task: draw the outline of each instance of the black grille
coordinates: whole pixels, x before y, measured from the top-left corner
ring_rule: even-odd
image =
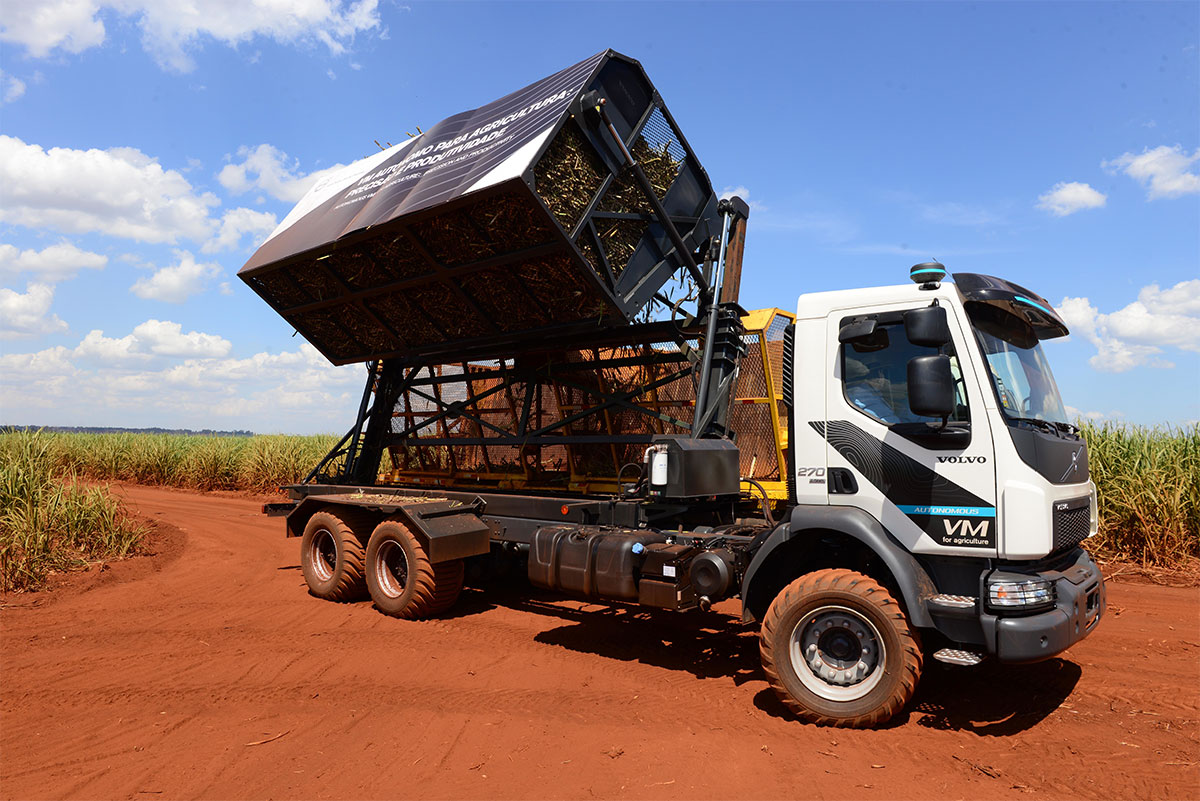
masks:
[[[1053,550],[1057,552],[1071,549],[1082,543],[1090,534],[1090,514],[1089,505],[1084,505],[1073,509],[1056,510],[1053,529]]]

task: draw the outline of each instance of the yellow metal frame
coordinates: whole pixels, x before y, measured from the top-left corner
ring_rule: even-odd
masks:
[[[759,333],[759,346],[768,397],[735,399],[733,403],[768,404],[779,472],[779,479],[760,482],[772,502],[786,501],[788,497],[787,472],[787,440],[790,433],[781,424],[779,407],[783,400],[782,376],[775,376],[768,347],[767,333],[777,317],[784,319],[789,323],[793,323],[796,315],[777,308],[768,308],[750,311],[741,320],[747,333]],[[756,490],[747,482],[743,482],[741,488],[743,495],[754,495]]]

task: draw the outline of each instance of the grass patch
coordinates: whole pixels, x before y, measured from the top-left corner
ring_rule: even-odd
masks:
[[[77,569],[97,560],[125,557],[137,549],[145,530],[127,515],[120,500],[101,487],[84,487],[76,483],[75,474],[62,468],[55,459],[52,437],[37,433],[16,433],[0,437],[0,590],[5,592],[37,588],[50,572]]]
[[[98,481],[119,481],[202,490],[234,490],[270,492],[285,484],[299,483],[338,440],[330,435],[300,436],[269,435],[252,437],[122,433],[115,434],[61,433],[43,432],[39,435],[48,442],[48,457],[62,473]],[[5,441],[17,434],[0,434],[0,443]]]
[[[1082,425],[1082,433],[1087,441],[1091,476],[1098,488],[1100,532],[1089,548],[1107,557],[1160,567],[1175,568],[1200,555],[1200,426],[1151,428],[1106,423]]]

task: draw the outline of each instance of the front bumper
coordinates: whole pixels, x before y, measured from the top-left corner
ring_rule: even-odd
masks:
[[[1078,549],[1074,561],[1054,569],[1044,569],[1031,575],[1054,582],[1057,595],[1055,608],[1043,612],[1024,616],[995,616],[985,609],[979,617],[989,649],[1001,662],[1012,663],[1035,662],[1053,657],[1086,637],[1098,624],[1106,610],[1106,590],[1101,570],[1084,550]]]

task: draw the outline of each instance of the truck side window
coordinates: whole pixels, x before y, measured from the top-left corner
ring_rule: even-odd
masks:
[[[938,349],[910,344],[906,336],[903,323],[881,323],[869,339],[846,344],[840,349],[844,396],[851,405],[863,413],[888,426],[903,423],[931,422],[931,418],[921,417],[913,413],[908,405],[907,364],[913,357],[938,353]],[[946,345],[939,351],[950,356],[952,374],[955,380],[956,411],[949,419],[952,423],[969,421],[967,402],[960,368],[952,345]]]

